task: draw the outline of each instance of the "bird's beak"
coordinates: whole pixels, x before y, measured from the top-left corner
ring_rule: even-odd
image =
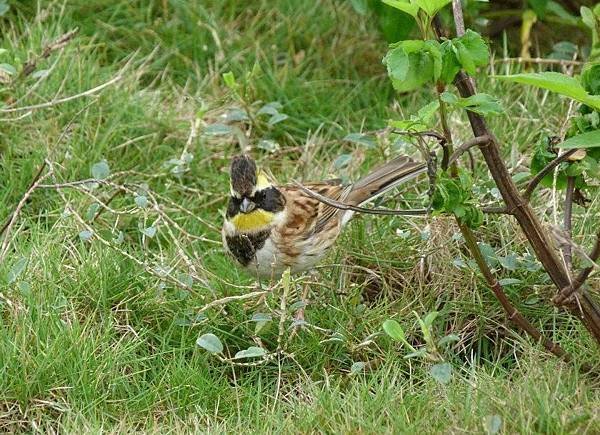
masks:
[[[241,212],[246,213],[248,213],[255,209],[255,203],[251,201],[247,198],[244,198],[241,203],[240,208]]]

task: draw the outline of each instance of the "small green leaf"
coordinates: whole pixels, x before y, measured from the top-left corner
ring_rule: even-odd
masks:
[[[433,378],[438,382],[442,384],[447,384],[451,380],[452,376],[452,367],[450,363],[440,363],[433,365],[430,369],[430,373]]]
[[[392,319],[389,319],[384,322],[382,326],[387,335],[393,339],[404,343],[406,340],[404,331],[400,324],[396,321]]]
[[[351,133],[347,135],[346,135],[342,140],[362,145],[368,148],[372,148],[376,146],[375,142],[368,136],[364,134],[360,133]]]
[[[16,74],[16,71],[15,67],[9,64],[5,63],[1,63],[0,66],[0,70],[11,76]]]
[[[80,240],[84,241],[88,241],[92,238],[93,234],[93,232],[88,230],[84,230],[79,233],[79,236]]]
[[[362,15],[366,15],[366,14],[368,10],[368,5],[367,0],[350,0],[350,3],[355,11],[359,14]]]
[[[443,346],[453,342],[457,342],[460,341],[460,337],[458,335],[454,334],[450,334],[445,336],[438,341],[438,346]]]
[[[27,297],[31,296],[31,285],[30,283],[25,281],[20,281],[17,286],[22,296]]]
[[[580,11],[581,17],[584,24],[591,29],[594,30],[596,25],[596,21],[594,15],[594,14],[591,9],[585,6],[581,6]]]
[[[207,126],[203,132],[204,135],[213,136],[221,136],[230,134],[234,131],[232,127],[228,125],[219,123],[215,123]]]
[[[152,226],[143,229],[142,233],[148,237],[153,238],[156,234],[157,230],[156,227]]]
[[[102,160],[102,161],[96,163],[92,166],[91,170],[91,174],[93,178],[98,179],[103,179],[107,178],[110,174],[110,168],[106,160]]]
[[[488,415],[485,419],[485,427],[487,434],[492,435],[494,435],[498,433],[502,427],[502,420],[501,416],[497,415]]]
[[[147,207],[149,202],[148,201],[147,197],[144,195],[136,195],[134,199],[136,205],[140,208],[145,208]]]
[[[454,51],[458,60],[467,73],[472,75],[476,73],[476,67],[487,66],[489,59],[489,51],[487,45],[483,39],[478,33],[469,29],[461,37],[453,39],[452,43]]]
[[[20,257],[11,268],[8,273],[7,280],[9,285],[10,284],[14,283],[21,274],[25,269],[28,263],[28,259],[24,257]]]
[[[600,130],[596,130],[584,133],[571,137],[567,139],[563,142],[558,145],[559,148],[567,149],[580,148],[595,148],[600,147]]]
[[[257,115],[262,115],[264,114],[273,116],[278,114],[280,109],[282,109],[283,106],[279,102],[275,101],[266,104],[257,111]]]
[[[354,375],[358,374],[364,371],[366,365],[365,362],[358,361],[353,363],[350,369],[350,373]]]
[[[256,357],[260,357],[266,355],[266,351],[263,348],[255,346],[250,346],[249,348],[241,351],[238,351],[235,355],[233,359],[251,358]]]
[[[350,154],[342,154],[336,158],[333,163],[334,167],[338,169],[344,168],[344,167],[348,166],[348,165],[352,159],[352,155]]]
[[[209,333],[208,334],[204,334],[198,338],[196,342],[198,346],[199,346],[211,353],[221,353],[223,350],[223,346],[219,338],[213,334]]]
[[[276,141],[263,139],[258,142],[257,147],[257,148],[262,149],[271,153],[273,153],[281,149],[279,143],[275,142]]]
[[[234,74],[230,71],[222,74],[223,79],[226,86],[232,90],[236,88],[237,86],[236,80]]]
[[[270,117],[268,124],[270,125],[274,125],[279,123],[289,118],[289,116],[283,113],[278,113]]]

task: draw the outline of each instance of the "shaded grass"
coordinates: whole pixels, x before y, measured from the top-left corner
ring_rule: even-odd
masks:
[[[126,235],[120,252],[79,238],[80,224],[65,212],[66,205],[55,190],[37,190],[19,220],[9,257],[1,266],[0,345],[0,427],[7,430],[107,431],[338,432],[441,432],[484,431],[486,417],[499,414],[506,432],[599,432],[597,378],[578,375],[578,362],[597,362],[597,349],[583,327],[564,313],[554,312],[546,303],[553,291],[539,270],[497,268],[500,277],[519,277],[523,283],[510,288],[510,297],[530,320],[574,355],[576,365],[565,365],[544,354],[525,338],[511,333],[499,306],[469,266],[450,220],[358,217],[347,230],[312,286],[307,321],[332,331],[331,335],[305,329],[287,346],[293,357],[255,368],[233,368],[209,356],[194,344],[199,334],[212,331],[222,339],[231,355],[259,340],[269,350],[278,346],[276,320],[256,335],[251,314],[278,306],[279,291],[258,307],[235,302],[222,310],[209,310],[207,320],[195,318],[200,307],[215,297],[248,291],[234,286],[253,284],[253,278],[233,268],[219,246],[220,213],[226,202],[228,158],[241,147],[235,135],[212,137],[201,134],[192,144],[193,161],[179,177],[164,164],[181,155],[189,135],[190,119],[200,115],[203,129],[231,108],[246,105],[254,112],[266,101],[280,101],[289,119],[270,128],[263,118],[242,126],[254,154],[282,180],[338,175],[351,179],[391,154],[412,148],[381,140],[374,149],[340,141],[349,132],[381,128],[387,119],[423,106],[426,93],[394,97],[379,60],[386,46],[370,28],[371,23],[354,15],[349,6],[330,2],[257,2],[243,6],[237,2],[85,2],[73,0],[59,14],[59,5],[50,5],[50,15],[36,21],[32,2],[17,6],[20,16],[3,23],[2,47],[9,49],[9,62],[21,61],[66,30],[80,25],[82,35],[65,49],[49,76],[19,106],[51,100],[55,95],[74,95],[110,79],[130,60],[122,81],[94,97],[78,99],[1,124],[0,220],[8,217],[45,157],[56,162],[57,182],[88,178],[94,163],[106,158],[113,172],[131,170],[122,183],[146,183],[181,227],[215,242],[179,238],[206,280],[195,282],[191,291],[163,283],[121,252],[149,262],[160,255],[166,262],[178,258],[177,248],[161,227],[157,238],[142,238],[140,231],[153,217],[148,211],[120,215],[105,212],[92,224],[99,233],[112,237],[117,229]],[[555,132],[566,116],[567,102],[541,93],[486,80],[479,85],[502,99],[508,114],[491,121],[514,167],[542,131]],[[435,383],[428,374],[430,362],[404,359],[406,351],[378,332],[384,319],[397,318],[414,346],[423,343],[412,311],[422,314],[441,311],[435,334],[458,333],[460,340],[447,355],[456,375],[448,386]],[[527,253],[527,246],[513,223],[491,217],[477,233],[502,256]],[[16,80],[0,91],[4,103],[20,99],[36,80]],[[94,201],[80,191],[63,191],[71,208],[85,217]],[[243,98],[234,96],[222,83],[221,72],[235,71]],[[411,185],[392,206],[418,205],[423,198]],[[110,203],[116,211],[134,208],[134,197],[124,193]],[[260,139],[277,140],[282,148],[274,156],[255,147]],[[20,257],[28,258],[27,270],[13,283],[7,277]],[[589,211],[576,228],[589,235],[598,219]],[[458,137],[469,137],[464,114],[452,118]],[[374,363],[367,373],[348,375],[355,361]],[[539,197],[538,209],[553,218],[547,191]],[[426,254],[430,263],[428,280],[421,273],[419,258]],[[336,167],[333,163],[341,153],[353,156],[348,166]],[[296,301],[302,284],[295,282],[289,303]],[[210,25],[221,42],[222,59],[213,33],[198,21]],[[94,192],[106,201],[111,192],[100,187]],[[494,201],[493,191],[482,190],[483,199]],[[183,213],[166,199],[192,213]],[[591,209],[598,210],[597,193]],[[41,69],[57,60],[56,54]]]

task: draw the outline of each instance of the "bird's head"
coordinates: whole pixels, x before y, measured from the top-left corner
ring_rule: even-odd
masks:
[[[246,155],[239,155],[232,158],[230,170],[230,180],[231,196],[226,216],[241,230],[257,230],[267,225],[273,220],[275,213],[282,211],[285,203],[284,197],[273,184],[265,172],[257,168],[256,162]]]

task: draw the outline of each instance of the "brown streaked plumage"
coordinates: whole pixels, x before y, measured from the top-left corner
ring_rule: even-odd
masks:
[[[313,268],[325,255],[336,240],[342,229],[354,212],[341,210],[325,204],[293,185],[275,186],[263,171],[258,170],[255,163],[247,156],[233,157],[231,168],[231,196],[222,232],[225,249],[242,265],[262,277],[279,277],[288,266],[293,274]],[[426,164],[414,161],[407,157],[400,156],[381,166],[351,185],[342,185],[339,180],[332,180],[303,184],[309,189],[321,195],[343,203],[358,206],[370,201],[402,183],[427,171]]]

